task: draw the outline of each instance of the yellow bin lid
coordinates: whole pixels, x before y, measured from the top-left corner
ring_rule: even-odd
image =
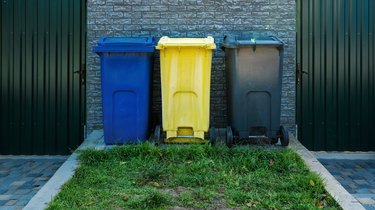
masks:
[[[207,49],[216,49],[216,46],[214,42],[214,38],[210,36],[206,38],[170,38],[167,36],[165,36],[160,39],[156,48],[160,50],[165,48],[172,47],[203,47]]]

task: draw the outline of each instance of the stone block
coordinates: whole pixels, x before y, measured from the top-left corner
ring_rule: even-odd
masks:
[[[356,198],[361,204],[368,205],[375,205],[375,200],[371,198]]]
[[[6,202],[5,205],[6,206],[11,206],[15,205],[18,201],[19,200],[10,200]]]

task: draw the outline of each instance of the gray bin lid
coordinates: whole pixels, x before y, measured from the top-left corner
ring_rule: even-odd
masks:
[[[269,46],[282,47],[285,45],[284,44],[281,40],[276,37],[264,37],[243,39],[241,38],[237,38],[233,36],[226,36],[222,45],[223,48],[240,48],[245,47],[264,46]]]

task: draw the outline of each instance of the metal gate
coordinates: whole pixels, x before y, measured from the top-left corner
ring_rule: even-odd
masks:
[[[362,151],[375,150],[375,62],[375,42],[374,38],[375,2],[371,0],[297,0],[298,13],[297,24],[298,29],[297,34],[297,109],[298,139],[311,150],[339,150]]]
[[[0,25],[1,29],[0,38],[0,53],[1,57],[0,70],[0,114],[1,118],[0,127],[0,154],[67,154],[82,142],[85,118],[85,88],[84,83],[86,35],[86,0],[3,0],[0,4]]]

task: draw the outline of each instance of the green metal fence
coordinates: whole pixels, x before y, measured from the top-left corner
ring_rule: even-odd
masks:
[[[375,150],[375,140],[374,136],[375,126],[375,69],[374,38],[375,2],[371,0],[298,0],[297,62],[297,111],[298,137],[304,145],[313,150],[344,150],[361,151]]]
[[[85,112],[84,108],[85,88],[84,82],[86,35],[86,2],[82,0],[2,0],[0,6],[0,24],[1,29],[0,38],[0,52],[1,56],[0,73],[0,114],[1,118],[0,127],[0,154],[66,154],[77,147],[82,140]]]

